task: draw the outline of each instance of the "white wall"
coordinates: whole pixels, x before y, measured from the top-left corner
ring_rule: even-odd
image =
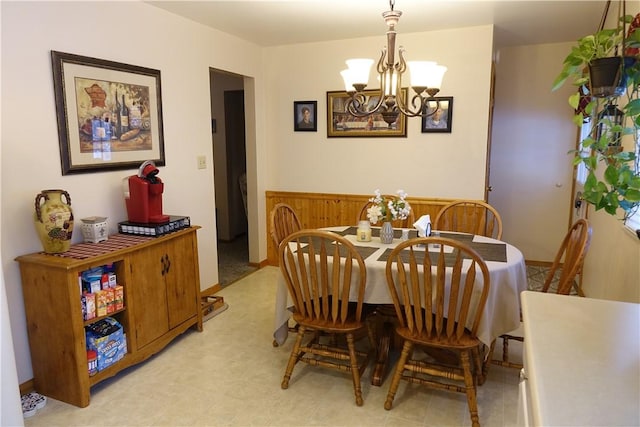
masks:
[[[267,97],[270,110],[267,125],[268,145],[268,181],[272,190],[371,194],[377,187],[384,193],[393,193],[402,188],[412,197],[472,198],[484,198],[486,149],[491,61],[492,27],[484,26],[426,33],[399,34],[397,43],[405,47],[407,60],[433,60],[448,66],[440,96],[454,96],[452,133],[421,133],[420,118],[408,118],[407,138],[327,138],[326,92],[344,89],[339,71],[346,68],[344,60],[354,57],[378,58],[386,40],[384,36],[341,41],[283,46],[267,49]],[[318,100],[318,132],[293,132],[293,101]],[[369,88],[374,89],[377,75],[371,72]]]
[[[193,223],[204,227],[198,232],[201,284],[202,288],[208,288],[218,282],[215,226],[212,146],[210,117],[209,68],[217,68],[256,78],[252,102],[262,105],[261,52],[256,46],[176,16],[140,2],[2,2],[2,12],[2,258],[20,383],[32,379],[32,374],[19,272],[15,256],[42,250],[32,222],[33,204],[36,195],[45,188],[62,188],[70,193],[75,217],[79,219],[91,215],[109,216],[110,232],[117,232],[116,222],[127,219],[121,192],[121,178],[133,174],[136,170],[61,176],[50,52],[55,50],[157,69],[161,71],[166,167],[160,168],[160,176],[165,183],[164,208],[165,213],[190,215]],[[197,170],[196,156],[206,154],[209,168]],[[253,122],[249,133],[258,146],[264,135],[256,135]],[[255,117],[256,127],[265,121],[261,113]],[[73,242],[79,241],[82,234],[75,230]],[[114,32],[126,33],[127,37],[113,37]],[[263,229],[253,232],[267,234]]]
[[[572,181],[572,155],[566,154],[575,147],[577,129],[571,120],[573,113],[567,102],[567,97],[574,91],[570,85],[551,93],[551,84],[560,70],[562,62],[568,51],[568,43],[513,47],[500,50],[496,66],[496,83],[491,162],[491,184],[493,188],[488,201],[497,208],[503,219],[503,238],[522,250],[526,260],[552,261],[569,225],[569,209]]]

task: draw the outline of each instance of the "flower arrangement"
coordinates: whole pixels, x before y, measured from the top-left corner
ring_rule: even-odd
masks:
[[[372,206],[367,209],[367,218],[374,224],[380,221],[384,222],[407,218],[412,208],[406,200],[407,194],[402,190],[397,190],[397,196],[382,196],[380,190],[376,188],[374,197],[368,200],[372,202]]]

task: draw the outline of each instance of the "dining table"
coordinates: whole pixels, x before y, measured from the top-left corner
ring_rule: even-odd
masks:
[[[520,324],[520,292],[527,290],[527,277],[524,257],[521,251],[509,243],[489,237],[456,232],[432,230],[432,234],[464,242],[482,256],[488,268],[490,276],[490,285],[487,300],[482,314],[477,333],[478,338],[489,349],[496,338],[518,328]],[[359,241],[356,236],[357,226],[336,226],[321,229],[340,234],[350,241],[364,260],[367,276],[364,303],[388,307],[393,304],[388,288],[386,274],[386,264],[391,251],[402,241],[403,229],[408,238],[418,237],[417,230],[395,228],[393,243],[385,244],[380,242],[379,227],[372,227],[372,241]],[[286,341],[289,330],[289,321],[293,308],[293,302],[289,295],[283,275],[279,275],[276,292],[274,326],[274,345],[281,345]],[[385,342],[378,347],[378,358],[372,379],[372,385],[381,385],[387,368],[388,336]],[[484,367],[486,371],[490,361],[485,360]],[[490,357],[487,351],[484,358]],[[429,251],[438,250],[429,247]]]

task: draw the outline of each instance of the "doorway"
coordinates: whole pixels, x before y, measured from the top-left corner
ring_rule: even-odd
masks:
[[[247,214],[242,181],[246,178],[246,151],[244,97],[244,85],[242,76],[211,69],[210,74],[214,174],[215,194],[219,285],[226,286],[254,271],[255,267],[249,265],[248,232]]]

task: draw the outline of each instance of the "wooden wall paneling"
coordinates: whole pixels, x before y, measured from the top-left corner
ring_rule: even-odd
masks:
[[[278,203],[288,203],[297,213],[303,228],[317,228],[341,225],[357,225],[357,218],[362,207],[373,195],[336,194],[328,193],[317,193],[274,191],[266,191],[266,204],[267,214]],[[454,200],[452,199],[420,198],[409,197],[407,200],[414,211],[416,219],[428,213],[433,221],[442,207]],[[267,215],[267,234],[266,238],[268,246],[267,261],[268,265],[278,265],[277,256],[277,249],[269,237],[269,215]]]

